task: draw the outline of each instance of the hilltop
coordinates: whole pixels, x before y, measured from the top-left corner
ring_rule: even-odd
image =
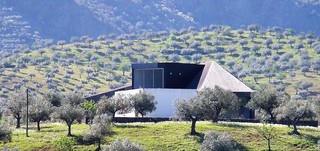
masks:
[[[298,32],[306,32],[311,31],[319,33],[320,29],[319,23],[320,17],[319,2],[308,0],[244,0],[232,1],[210,0],[187,0],[128,0],[124,1],[118,0],[56,0],[52,1],[44,0],[14,0],[4,0],[0,2],[1,8],[12,8],[11,15],[19,15],[24,22],[28,23],[32,32],[30,33],[38,32],[43,39],[68,40],[73,36],[78,36],[87,35],[91,37],[96,37],[102,34],[113,33],[117,34],[150,31],[156,31],[186,28],[192,26],[198,29],[204,26],[210,26],[211,24],[226,25],[237,28],[257,23],[265,27],[269,27],[278,26],[284,28],[290,27],[294,29]],[[5,16],[0,13],[0,17],[5,20]],[[7,31],[3,34],[11,33]]]
[[[131,73],[130,67],[131,63],[169,62],[200,63],[213,59],[238,78],[254,89],[269,86],[274,87],[277,91],[289,93],[298,99],[306,99],[310,96],[314,97],[319,95],[320,84],[318,71],[320,70],[320,44],[319,39],[315,39],[312,33],[295,35],[294,30],[273,28],[266,32],[262,31],[258,25],[250,25],[247,30],[241,29],[234,30],[227,26],[217,26],[203,27],[200,32],[193,28],[174,30],[168,32],[146,32],[142,34],[123,34],[118,37],[112,34],[100,36],[95,40],[87,36],[75,37],[70,44],[60,40],[57,45],[49,45],[45,48],[32,51],[25,49],[12,54],[6,53],[1,53],[1,67],[0,71],[1,89],[1,97],[7,97],[8,93],[23,87],[27,87],[34,91],[44,92],[48,90],[67,91],[82,91],[89,95],[94,93],[107,91],[125,85],[130,85]]]

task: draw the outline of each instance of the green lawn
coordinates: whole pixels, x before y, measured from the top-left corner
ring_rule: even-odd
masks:
[[[213,124],[209,122],[199,122],[196,128],[200,135],[201,136],[190,136],[188,133],[190,129],[190,123],[184,122],[165,122],[156,124],[152,123],[115,124],[113,126],[113,134],[105,138],[104,145],[109,144],[117,138],[128,138],[132,141],[140,143],[145,149],[158,151],[161,150],[200,150],[201,141],[204,133],[211,130],[229,133],[236,142],[237,142],[239,150],[266,150],[267,143],[256,131],[257,126],[245,124],[237,124],[225,123]],[[20,129],[14,130],[12,142],[6,144],[0,143],[0,149],[5,145],[11,148],[18,148],[22,150],[55,150],[55,144],[59,138],[65,137],[67,133],[67,126],[64,124],[55,123],[51,124],[43,124],[41,132],[35,132],[36,127],[32,124],[32,128],[29,132],[29,137],[25,137],[25,129]],[[285,126],[276,126],[275,130],[276,138],[271,140],[272,150],[320,150],[317,145],[317,140],[320,139],[320,130],[317,128],[303,128],[299,127],[299,131],[303,135],[299,136],[293,136],[288,134],[292,129]],[[84,145],[82,141],[82,137],[86,132],[90,126],[83,124],[76,124],[72,126],[72,132],[77,143],[74,147],[74,150],[93,150],[97,147],[94,145]]]

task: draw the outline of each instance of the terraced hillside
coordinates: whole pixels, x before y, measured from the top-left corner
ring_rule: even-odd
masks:
[[[72,38],[70,43],[59,41],[52,47],[49,43],[46,48],[32,51],[28,49],[17,51],[11,54],[7,53],[1,53],[1,62],[0,75],[1,89],[0,96],[6,98],[9,92],[23,87],[27,87],[34,91],[43,92],[48,90],[67,91],[82,91],[89,95],[94,93],[106,91],[125,85],[130,85],[130,67],[131,63],[170,62],[198,63],[213,60],[224,66],[227,70],[254,89],[270,85],[280,92],[286,92],[299,99],[305,99],[309,97],[319,95],[320,84],[318,71],[320,70],[320,39],[315,39],[312,33],[301,33],[296,35],[292,29],[281,29],[277,27],[261,30],[258,25],[249,25],[248,30],[242,29],[233,30],[228,26],[215,26],[205,27],[198,31],[192,28],[178,30],[155,32],[147,32],[140,34],[124,34],[117,36],[113,34],[100,36],[95,40],[87,36]]]

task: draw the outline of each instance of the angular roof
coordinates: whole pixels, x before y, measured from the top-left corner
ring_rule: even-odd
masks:
[[[92,100],[96,102],[98,102],[102,96],[112,97],[115,93],[115,92],[124,90],[128,90],[132,89],[132,86],[123,86],[121,87],[104,92],[100,93],[99,93],[89,96],[84,97],[84,99],[88,100]]]
[[[222,67],[215,62],[213,61],[211,61],[206,63],[204,68],[199,82],[197,87],[197,91],[201,91],[202,89],[206,87],[213,88],[216,86],[218,86],[227,90],[229,90],[233,92],[254,92],[252,89],[247,86],[242,82],[227,71]]]

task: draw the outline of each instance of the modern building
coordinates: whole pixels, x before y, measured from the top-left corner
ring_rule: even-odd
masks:
[[[113,91],[115,95],[122,94],[126,95],[130,94],[132,95],[138,93],[142,90],[155,96],[155,100],[158,102],[156,111],[149,114],[146,116],[153,117],[173,117],[175,109],[174,104],[176,100],[183,99],[188,99],[196,95],[198,91],[200,91],[206,87],[213,88],[217,86],[230,90],[236,94],[242,101],[246,102],[250,100],[250,93],[255,92],[215,62],[211,61],[204,64],[196,64],[174,63],[158,63],[136,64],[132,64],[132,86],[126,89],[118,91]],[[254,118],[254,113],[242,106],[240,113],[244,118]]]

